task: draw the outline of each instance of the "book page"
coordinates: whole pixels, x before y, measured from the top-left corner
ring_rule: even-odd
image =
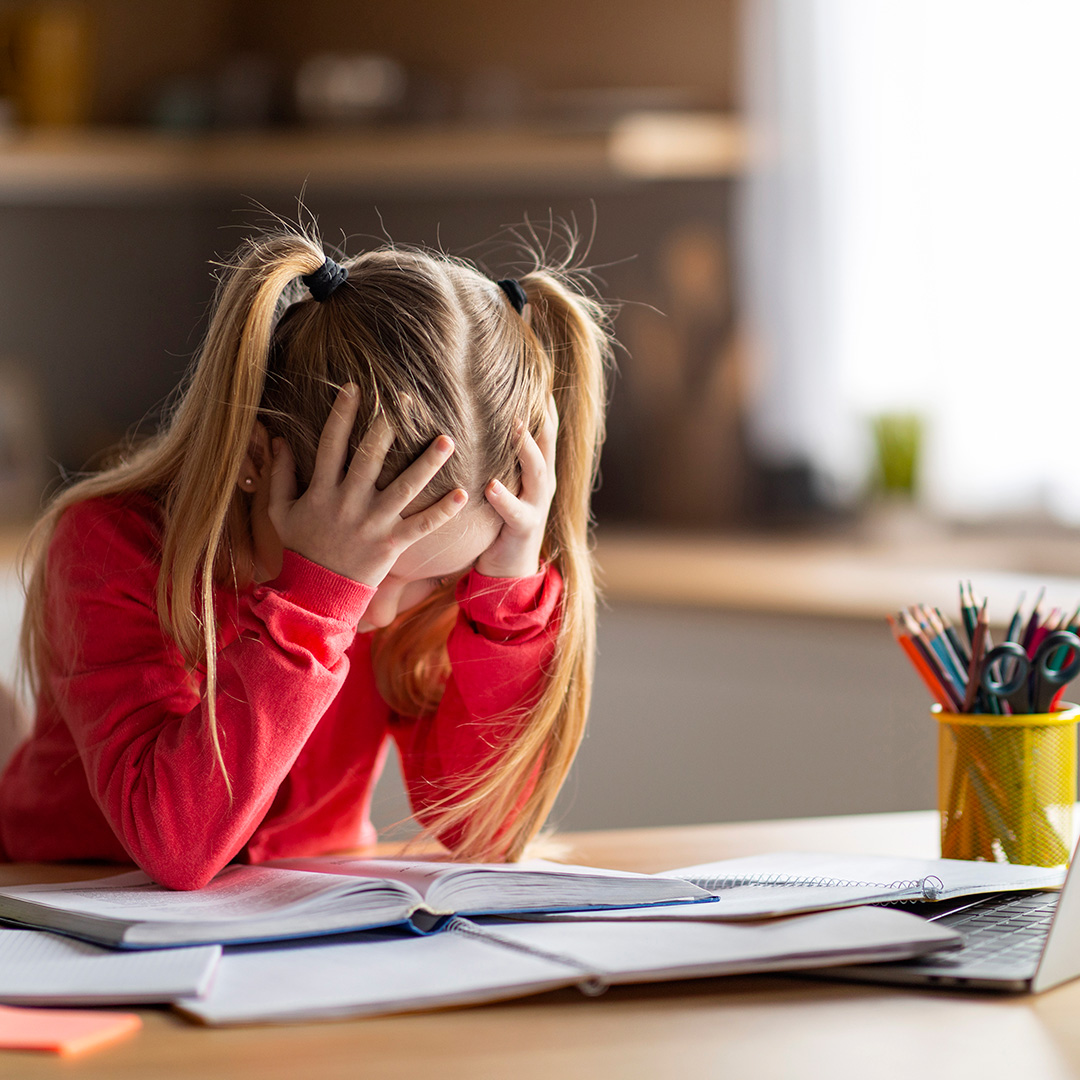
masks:
[[[480,913],[623,906],[708,899],[708,893],[679,878],[661,875],[648,875],[562,864],[537,859],[519,863],[474,864],[402,859],[361,859],[346,857],[276,860],[275,867],[358,876],[372,875],[403,882],[421,894],[428,911],[435,914]]]
[[[4,898],[29,901],[37,905],[101,918],[145,922],[222,922],[287,913],[345,894],[362,894],[366,889],[385,892],[387,886],[415,899],[399,884],[344,882],[334,877],[253,866],[227,866],[201,890],[175,891],[158,885],[142,872],[134,872],[92,881],[0,888],[0,913],[22,918]]]
[[[361,878],[375,878],[403,883],[426,899],[430,887],[441,878],[462,869],[471,869],[480,864],[464,864],[434,860],[416,859],[377,859],[352,856],[320,856],[311,858],[300,857],[275,860],[272,865],[277,868],[309,873]]]

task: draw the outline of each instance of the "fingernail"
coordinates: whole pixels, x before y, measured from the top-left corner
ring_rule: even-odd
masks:
[[[457,489],[453,495],[453,501],[458,505],[464,505],[468,500],[468,493],[463,489]]]
[[[489,485],[489,490],[494,493],[497,493],[503,489],[503,485],[497,480],[492,480]]]
[[[350,397],[355,396],[358,392],[358,386],[354,383],[350,382],[345,384],[342,389],[345,394]]]
[[[453,441],[450,437],[443,435],[439,437],[436,443],[436,447],[440,452],[447,453],[452,452],[455,448]]]

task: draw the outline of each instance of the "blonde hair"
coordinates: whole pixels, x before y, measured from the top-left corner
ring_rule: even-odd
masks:
[[[156,606],[163,631],[176,642],[190,667],[204,661],[209,738],[224,775],[216,717],[216,583],[246,585],[252,575],[249,504],[235,483],[258,420],[289,441],[302,485],[312,474],[319,435],[339,386],[351,381],[360,387],[359,435],[379,413],[387,417],[396,436],[383,476],[396,475],[440,433],[449,434],[458,449],[424,493],[433,500],[458,485],[482,502],[485,483],[495,477],[515,491],[519,472],[513,421],[522,417],[533,433],[541,428],[549,394],[554,394],[560,420],[556,456],[557,487],[548,520],[542,555],[559,569],[565,584],[553,653],[538,698],[518,703],[516,734],[471,776],[461,777],[421,816],[426,829],[450,840],[455,856],[468,859],[516,858],[544,824],[584,733],[593,677],[596,592],[589,542],[590,502],[603,432],[605,372],[610,346],[603,307],[579,287],[564,265],[534,268],[519,278],[530,305],[520,317],[497,285],[464,262],[419,250],[381,248],[344,261],[350,277],[322,304],[307,298],[296,279],[320,269],[325,257],[317,237],[285,231],[249,240],[223,275],[204,344],[168,421],[157,435],[99,474],[85,478],[59,494],[36,526],[27,555],[27,606],[21,639],[23,663],[38,691],[51,654],[43,623],[47,585],[44,556],[59,518],[69,506],[94,497],[144,492],[159,504],[164,524]],[[379,690],[396,712],[420,716],[436,707],[449,673],[446,642],[457,612],[450,585],[376,635],[373,656]]]

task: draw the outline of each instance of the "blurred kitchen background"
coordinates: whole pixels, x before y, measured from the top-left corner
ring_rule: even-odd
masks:
[[[601,295],[618,301],[619,356],[596,508],[598,557],[607,586],[592,727],[556,817],[564,828],[614,827],[932,807],[936,738],[927,696],[889,635],[884,614],[919,600],[955,613],[957,581],[970,578],[1000,623],[1024,589],[1073,608],[1080,598],[1080,486],[1069,405],[1077,399],[1080,159],[1071,136],[1080,106],[1080,71],[1071,54],[1080,12],[1069,0],[772,0],[550,0],[534,4],[297,0],[13,0],[0,7],[0,674],[12,671],[20,604],[13,564],[20,539],[46,492],[136,428],[149,429],[197,348],[213,286],[213,261],[234,250],[246,230],[297,215],[300,196],[329,242],[352,252],[388,238],[473,257],[501,277],[521,263],[515,235],[532,233],[558,254],[568,226],[576,228]],[[381,786],[376,816],[385,825],[406,813],[394,774]]]

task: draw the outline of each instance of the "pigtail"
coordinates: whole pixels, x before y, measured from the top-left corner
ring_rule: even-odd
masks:
[[[543,556],[558,567],[564,582],[562,608],[553,655],[539,699],[522,706],[519,728],[510,744],[496,748],[489,765],[473,777],[465,792],[456,792],[425,815],[426,830],[448,839],[457,857],[472,859],[517,859],[543,826],[571,766],[584,733],[591,697],[594,669],[597,591],[590,541],[590,498],[596,479],[603,436],[607,365],[612,351],[603,308],[554,272],[537,270],[520,279],[527,298],[526,355],[547,369],[540,376],[554,395],[560,419],[555,461],[557,485],[547,524]],[[542,424],[545,394],[532,396],[538,413],[529,419],[533,431]]]
[[[191,668],[205,662],[208,727],[216,761],[228,786],[216,722],[216,618],[213,587],[232,575],[249,542],[248,512],[235,483],[251,440],[265,381],[270,341],[285,290],[295,278],[319,270],[325,258],[317,242],[295,232],[250,240],[221,279],[208,332],[180,401],[165,429],[102,473],[84,478],[60,494],[33,530],[22,564],[28,597],[21,641],[22,666],[33,688],[40,690],[40,673],[48,668],[50,649],[45,626],[45,552],[64,510],[87,499],[141,492],[151,495],[161,507],[163,519],[162,558],[157,591],[157,611],[163,629],[176,643]]]
[[[242,498],[236,488],[236,479],[249,448],[265,384],[271,337],[286,287],[299,276],[319,270],[325,258],[317,244],[300,235],[283,235],[252,242],[221,282],[210,327],[193,376],[166,438],[186,448],[184,468],[178,472],[163,501],[165,522],[157,600],[159,619],[190,662],[205,661],[208,725],[215,756],[227,785],[216,722],[216,619],[213,594],[216,583],[232,573],[239,544],[247,539],[226,526],[247,518],[239,512]]]

